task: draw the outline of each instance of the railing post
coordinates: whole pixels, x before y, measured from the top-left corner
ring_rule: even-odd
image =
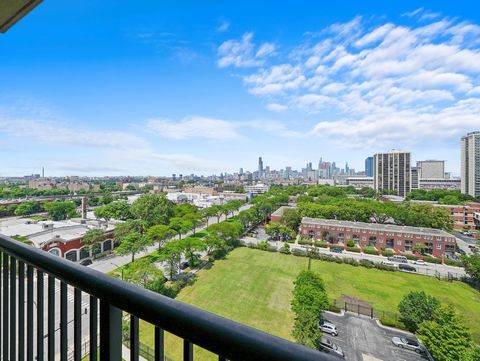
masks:
[[[103,361],[122,361],[122,310],[112,306],[107,302],[102,300],[100,302],[100,359]]]

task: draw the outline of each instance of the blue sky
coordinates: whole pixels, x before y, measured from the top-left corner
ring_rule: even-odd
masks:
[[[302,1],[141,1],[68,1],[50,0],[44,2],[8,32],[0,36],[0,175],[21,175],[40,172],[41,166],[45,166],[47,175],[134,175],[207,174],[256,168],[258,156],[263,156],[264,164],[279,169],[288,166],[301,169],[308,161],[316,164],[320,157],[363,170],[365,156],[392,148],[410,150],[414,160],[447,159],[447,170],[459,173],[459,138],[467,132],[480,129],[480,8],[474,1],[362,1],[324,2]]]

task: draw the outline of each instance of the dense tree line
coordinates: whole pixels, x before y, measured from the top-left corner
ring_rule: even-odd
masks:
[[[416,189],[408,193],[406,199],[409,200],[418,200],[435,201],[441,204],[447,204],[458,205],[463,204],[468,201],[479,201],[473,197],[467,194],[463,194],[459,191],[451,190],[431,190],[429,191],[421,189]]]
[[[299,214],[303,217],[334,219],[352,221],[383,223],[393,223],[401,225],[442,229],[449,231],[453,228],[453,223],[447,210],[441,207],[437,207],[427,203],[403,202],[399,204],[388,202],[381,202],[373,200],[337,197],[322,195],[313,199],[300,199],[297,206]]]

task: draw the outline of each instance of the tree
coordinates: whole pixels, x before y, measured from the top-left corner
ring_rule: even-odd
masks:
[[[451,305],[439,307],[435,312],[432,320],[422,322],[419,327],[417,333],[418,338],[422,341],[436,361],[444,361],[461,360],[462,356],[467,353],[471,346],[471,336],[469,331],[457,314]]]
[[[291,208],[288,208],[284,209],[283,213],[280,219],[280,223],[286,226],[295,231],[297,231],[299,226],[301,222],[301,217],[297,210],[298,209]]]
[[[435,297],[428,295],[422,291],[412,291],[404,296],[398,306],[400,315],[400,319],[410,331],[415,332],[423,321],[428,320],[432,320],[435,312],[440,306],[440,302]]]
[[[417,243],[413,246],[413,251],[422,255],[424,255],[427,249],[427,245],[424,243],[419,243],[421,242]]]
[[[200,213],[196,212],[194,213],[189,213],[183,216],[183,219],[191,223],[192,231],[193,229],[193,231],[194,236],[196,232],[196,228],[200,225],[202,221],[202,217]]]
[[[123,201],[116,201],[97,208],[94,211],[95,217],[105,219],[106,223],[111,219],[122,220],[126,220],[132,217],[131,211],[130,210],[130,206],[127,202]]]
[[[131,283],[147,288],[157,279],[163,279],[163,272],[157,267],[155,263],[151,261],[148,257],[143,257],[129,264],[127,272],[125,272],[125,280]]]
[[[158,249],[160,250],[166,241],[174,236],[175,236],[176,232],[168,226],[166,225],[156,225],[151,227],[147,230],[146,235],[150,240],[152,244],[157,243],[158,243]]]
[[[187,237],[181,241],[185,256],[191,266],[195,266],[198,261],[198,257],[195,251],[202,251],[206,250],[207,246],[204,240],[197,237]]]
[[[168,224],[168,223],[174,212],[173,208],[174,208],[173,204],[163,195],[159,194],[145,194],[134,201],[131,207],[131,211],[136,218],[147,222],[150,227],[156,224]]]
[[[480,254],[476,253],[478,254],[473,254],[469,256],[465,255],[462,255],[461,258],[465,272],[473,279],[478,283],[480,283]]]
[[[26,244],[29,245],[33,246],[34,245],[32,241],[26,236],[18,235],[19,234],[11,236],[11,238],[15,240]]]
[[[54,221],[64,220],[69,218],[76,217],[76,207],[74,202],[68,201],[62,202],[48,202],[44,204],[44,209]]]
[[[97,254],[100,250],[100,246],[101,242],[105,239],[105,235],[103,231],[100,229],[96,228],[94,229],[89,229],[85,234],[82,239],[82,242],[91,249],[93,255]]]
[[[29,202],[24,202],[18,205],[19,206],[15,209],[14,214],[17,216],[24,216],[39,212],[41,209],[40,205],[36,202],[28,201]]]
[[[474,344],[465,352],[461,359],[461,361],[480,361],[480,345],[476,344]]]
[[[295,314],[295,319],[292,333],[298,343],[302,344],[309,347],[314,348],[318,347],[321,335],[318,326],[318,322],[324,310],[328,308],[329,304],[327,295],[323,281],[319,275],[310,271],[301,271],[294,282],[293,298],[291,303],[292,309]]]
[[[176,232],[180,240],[181,238],[182,233],[186,233],[192,229],[194,224],[190,221],[180,217],[175,217],[171,218],[169,223],[169,227]]]
[[[225,221],[209,226],[207,230],[210,236],[216,239],[224,244],[225,248],[232,248],[236,246],[239,238],[243,230],[243,227],[241,223],[236,221],[232,222],[227,222]]]
[[[180,265],[181,257],[184,250],[181,240],[173,240],[165,244],[165,245],[160,252],[160,260],[167,262],[167,266],[170,276],[170,280],[172,280],[174,275],[178,273]]]
[[[217,217],[217,223],[221,222],[220,221],[220,218],[223,213],[224,210],[222,206],[218,205],[214,205],[208,208],[210,213],[213,216]]]
[[[132,255],[131,262],[134,262],[135,258],[135,254],[145,250],[148,245],[150,240],[145,236],[136,231],[131,231],[120,241],[120,245],[115,250],[118,255],[125,255],[130,254]]]

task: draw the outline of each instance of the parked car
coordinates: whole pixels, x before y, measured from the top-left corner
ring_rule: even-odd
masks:
[[[321,332],[327,333],[333,336],[338,336],[338,332],[336,327],[334,324],[327,321],[321,321],[319,325],[319,328]]]
[[[462,233],[464,234],[462,235],[465,235],[469,237],[472,237],[473,235],[473,233],[468,231],[466,231]]]
[[[406,264],[402,264],[404,263],[400,264],[399,263],[398,268],[401,270],[412,272],[417,272],[416,268],[410,265]]]
[[[387,259],[393,262],[406,263],[408,263],[408,259],[404,256],[398,255],[394,255],[390,257]]]
[[[425,350],[423,346],[418,343],[415,339],[406,337],[393,337],[392,339],[392,343],[396,346],[400,348],[404,348],[407,349],[412,350],[420,354],[425,352]]]
[[[417,259],[419,260],[414,260],[412,263],[416,265],[426,266],[428,264],[425,261],[421,260]]]
[[[382,260],[382,265],[393,267],[395,267],[395,268],[399,266],[395,263],[389,260],[384,260],[383,262]]]
[[[80,263],[80,265],[87,266],[91,265],[94,262],[90,259],[84,259],[86,260],[82,260]]]
[[[180,269],[183,270],[184,270],[189,267],[189,262],[187,261],[183,261],[185,262],[181,262],[180,265]]]
[[[333,247],[335,248],[330,248],[330,251],[333,252],[338,253],[342,253],[343,251],[343,249],[338,247]]]
[[[320,342],[320,346],[321,350],[327,352],[334,353],[342,357],[344,357],[344,353],[342,349],[338,345],[327,339],[322,337]]]

